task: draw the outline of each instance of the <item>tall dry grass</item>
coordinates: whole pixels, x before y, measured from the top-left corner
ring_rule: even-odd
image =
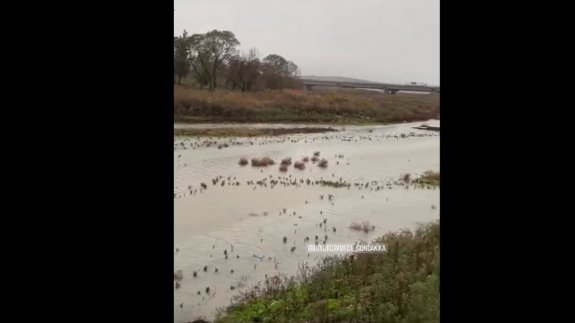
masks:
[[[321,90],[317,91],[293,90],[275,91],[241,92],[226,90],[218,90],[212,91],[192,89],[187,87],[176,86],[174,90],[174,116],[177,121],[205,121],[220,122],[224,121],[245,122],[394,122],[426,120],[439,117],[439,94],[422,95],[418,94],[402,94],[390,95],[371,91],[351,90]]]

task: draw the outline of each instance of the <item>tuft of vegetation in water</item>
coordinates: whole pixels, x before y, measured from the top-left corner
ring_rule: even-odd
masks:
[[[411,181],[411,174],[407,173],[401,176],[401,180],[406,184],[409,184]]]
[[[305,169],[305,164],[303,162],[297,161],[294,163],[294,167],[298,169],[303,170]]]
[[[341,181],[319,180],[320,181],[315,181],[315,184],[318,185],[329,187],[338,188],[350,188],[351,186],[351,184],[345,181]]]
[[[360,253],[352,256],[328,257],[316,267],[300,266],[299,274],[295,277],[268,276],[264,282],[237,297],[232,305],[219,313],[215,322],[223,323],[232,322],[388,322],[393,323],[416,322],[439,323],[439,221],[422,225],[414,232],[407,230],[386,234],[374,242],[386,245],[386,253]]]
[[[281,165],[285,165],[288,166],[292,164],[292,162],[291,158],[285,158],[281,161]]]
[[[415,179],[413,183],[423,185],[436,186],[440,186],[440,173],[438,172],[430,171],[426,171],[423,175],[416,179]]]
[[[265,167],[270,165],[274,165],[275,163],[271,158],[267,157],[264,157],[260,159],[258,158],[252,158],[251,162],[253,167]]]
[[[370,231],[375,229],[376,228],[368,223],[370,222],[365,221],[360,224],[355,222],[352,223],[349,228],[354,230],[363,231],[366,233],[370,232]]]

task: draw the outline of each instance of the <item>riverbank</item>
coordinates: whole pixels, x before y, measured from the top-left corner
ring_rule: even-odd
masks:
[[[357,254],[353,257],[335,257],[329,258],[316,268],[301,268],[297,281],[293,279],[270,277],[263,284],[242,295],[237,302],[221,313],[216,322],[342,322],[360,321],[365,322],[439,322],[439,221],[420,226],[415,232],[405,230],[386,234],[374,242],[386,245],[386,253],[375,253]]]
[[[414,127],[414,129],[423,130],[434,131],[438,132],[440,131],[440,127],[434,126],[424,125],[420,125],[422,126]]]
[[[313,91],[297,90],[246,92],[223,90],[208,91],[195,89],[183,86],[174,86],[174,121],[183,123],[260,122],[276,122],[355,124],[366,124],[422,121],[439,118],[439,94],[435,93],[425,95],[400,93],[392,95],[371,91],[338,89],[334,90],[313,89]]]
[[[273,136],[290,134],[315,133],[336,132],[336,129],[329,127],[308,127],[286,128],[248,128],[244,127],[240,128],[233,128],[228,127],[224,128],[184,128],[174,129],[174,135],[181,137],[228,137],[245,137],[268,136]]]

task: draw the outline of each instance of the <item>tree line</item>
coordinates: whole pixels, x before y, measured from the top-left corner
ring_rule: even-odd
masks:
[[[246,53],[240,53],[238,47],[240,43],[234,34],[230,31],[213,30],[203,34],[192,34],[190,37],[184,29],[183,35],[174,37],[174,79],[179,86],[184,79],[193,79],[200,89],[215,90],[218,86],[234,90],[251,91],[269,89],[297,88],[302,87],[297,78],[299,71],[296,64],[277,54],[271,54],[260,60],[256,49],[252,48]]]

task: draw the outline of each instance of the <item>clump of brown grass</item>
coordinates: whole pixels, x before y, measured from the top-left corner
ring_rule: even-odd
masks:
[[[309,156],[308,158],[307,156],[303,158],[303,162],[309,162]]]
[[[417,184],[421,184],[425,185],[438,186],[440,185],[440,173],[438,172],[431,171],[427,171],[420,177],[413,181]]]
[[[288,169],[287,165],[281,165],[279,168],[280,171],[283,172],[287,172]]]
[[[292,164],[292,161],[290,156],[289,158],[285,158],[281,161],[281,165],[285,165],[288,166]]]
[[[303,162],[297,161],[294,163],[294,167],[298,169],[303,170],[305,169],[305,164]]]
[[[315,153],[314,151],[314,156],[319,156],[320,154],[319,150],[318,152],[317,150]]]
[[[311,161],[314,163],[318,161],[319,159],[319,158],[315,156],[311,158]]]
[[[271,158],[267,157],[264,157],[260,159],[258,158],[252,158],[251,162],[253,167],[265,167],[270,165],[274,165],[275,163]]]
[[[240,165],[244,166],[248,164],[248,160],[245,158],[241,158],[239,162]]]
[[[375,226],[369,225],[371,224],[367,221],[365,221],[360,224],[356,222],[351,223],[350,227],[348,228],[359,231],[363,231],[366,233],[368,233],[370,231],[375,229]]]
[[[319,163],[318,166],[324,168],[326,168],[328,165],[328,161],[326,159],[322,159]]]
[[[411,175],[408,173],[404,174],[403,174],[401,178],[404,183],[409,184],[411,180]]]

